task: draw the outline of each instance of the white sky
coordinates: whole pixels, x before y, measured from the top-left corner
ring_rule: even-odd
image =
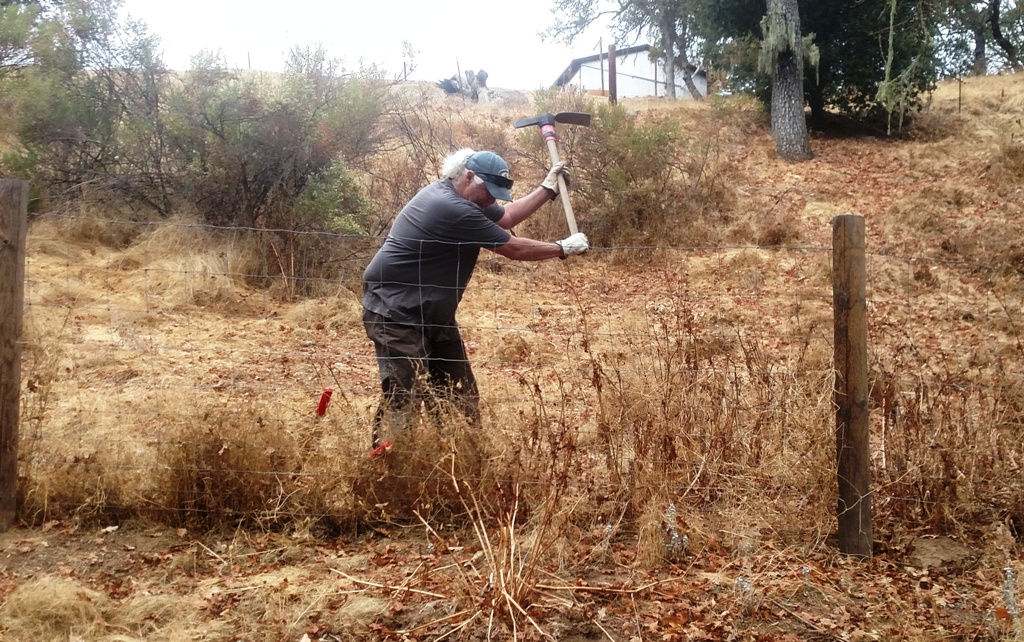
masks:
[[[123,12],[146,23],[151,33],[160,37],[164,63],[172,69],[187,69],[192,56],[202,50],[221,51],[229,66],[279,72],[291,47],[324,45],[331,57],[341,59],[346,70],[356,69],[361,61],[378,64],[396,78],[402,71],[403,41],[409,41],[416,52],[416,68],[409,79],[435,81],[469,70],[488,72],[488,87],[529,90],[550,86],[572,59],[592,55],[613,43],[609,30],[596,27],[569,46],[542,41],[538,34],[553,24],[552,0],[512,0],[507,3],[483,0],[279,0],[124,0]]]

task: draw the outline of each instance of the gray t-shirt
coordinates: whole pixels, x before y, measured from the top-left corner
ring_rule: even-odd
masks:
[[[399,323],[431,325],[453,325],[456,310],[471,277],[481,248],[495,248],[508,243],[512,235],[495,223],[504,215],[504,207],[495,204],[485,209],[459,196],[450,179],[442,179],[423,188],[399,213],[387,238],[363,273],[363,307]]]

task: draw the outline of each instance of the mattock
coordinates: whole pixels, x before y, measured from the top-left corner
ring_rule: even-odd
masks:
[[[514,127],[519,128],[536,125],[540,127],[542,135],[547,145],[551,159],[552,165],[557,164],[559,160],[555,123],[569,124],[587,126],[591,125],[591,114],[576,112],[562,112],[557,114],[543,113],[535,117],[520,119],[514,122]],[[559,191],[568,225],[571,234],[576,234],[578,231],[573,210],[569,198],[565,177],[560,173],[558,177]]]

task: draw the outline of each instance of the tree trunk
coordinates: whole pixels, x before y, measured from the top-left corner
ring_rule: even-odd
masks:
[[[967,4],[964,8],[964,19],[972,34],[974,42],[973,61],[971,68],[971,75],[978,76],[986,75],[988,70],[987,40],[990,27],[989,13],[991,0],[987,0],[980,8],[973,2]]]
[[[690,70],[691,66],[685,56],[682,61],[683,65],[683,77],[685,86],[692,99],[699,101],[703,100],[704,96],[696,86],[693,80],[693,76]]]
[[[980,25],[973,28],[974,38],[974,61],[972,67],[972,75],[979,76],[987,75],[986,36],[984,25]]]
[[[1000,22],[1001,15],[1000,0],[990,0],[990,6],[989,17],[995,42],[1005,51],[1010,67],[1015,70],[1021,70],[1022,66],[1019,60],[1017,51],[1013,44],[1006,38],[1002,32]]]
[[[675,64],[675,26],[669,18],[667,14],[663,14],[660,28],[662,36],[662,45],[664,52],[666,64],[665,75],[666,97],[670,99],[676,99]]]
[[[768,12],[773,24],[780,26],[785,25],[790,38],[789,47],[775,52],[772,76],[771,118],[773,135],[779,155],[785,160],[797,162],[813,158],[810,146],[804,110],[802,38],[801,34],[797,0],[767,0]]]
[[[688,47],[690,28],[689,24],[690,18],[686,16],[683,20],[681,31],[677,38],[680,52],[679,59],[682,69],[684,84],[692,99],[699,101],[703,100],[704,96],[698,89],[693,81],[693,76],[691,70],[694,66],[690,64],[687,53]]]
[[[826,112],[825,99],[820,86],[815,84],[810,87],[807,91],[807,100],[810,111],[810,128],[820,130],[824,128],[826,121]]]

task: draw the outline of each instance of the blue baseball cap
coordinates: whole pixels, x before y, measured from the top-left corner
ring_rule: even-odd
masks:
[[[513,201],[510,191],[514,181],[510,178],[508,163],[498,155],[490,151],[481,151],[473,154],[467,161],[466,168],[472,171],[482,179],[490,195],[498,200],[507,201]]]

